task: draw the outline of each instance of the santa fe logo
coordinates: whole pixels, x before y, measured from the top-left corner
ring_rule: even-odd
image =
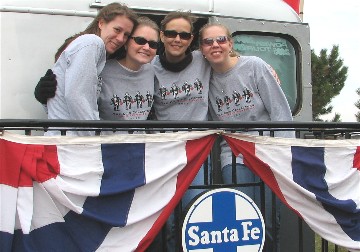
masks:
[[[182,230],[182,244],[184,252],[194,252],[198,251],[205,252],[258,252],[262,251],[265,238],[264,221],[260,211],[254,202],[246,195],[240,191],[233,189],[224,188],[209,191],[203,194],[192,204],[187,213],[184,220]]]

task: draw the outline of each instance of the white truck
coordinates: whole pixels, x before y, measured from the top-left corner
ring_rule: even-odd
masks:
[[[235,40],[234,49],[242,55],[257,55],[269,63],[276,71],[281,81],[283,89],[290,104],[295,121],[312,121],[311,97],[312,93],[311,80],[311,58],[309,25],[303,23],[299,14],[283,0],[204,0],[200,1],[188,0],[123,0],[124,3],[141,15],[146,15],[159,23],[168,12],[176,10],[189,10],[198,17],[195,27],[195,34],[201,26],[208,22],[221,22],[230,28]],[[40,103],[35,100],[33,92],[38,81],[54,63],[54,54],[66,38],[86,28],[101,7],[114,1],[112,0],[1,0],[0,7],[1,38],[0,119],[45,119],[46,115]],[[193,48],[196,48],[197,36],[195,36]],[[297,2],[292,0],[286,2]]]
[[[196,49],[198,40],[197,31],[206,23],[219,22],[230,28],[234,39],[234,49],[242,55],[255,55],[261,57],[275,69],[280,79],[282,87],[289,102],[295,121],[312,121],[311,53],[309,25],[301,21],[302,0],[148,0],[122,0],[126,4],[140,15],[145,15],[159,23],[168,12],[178,10],[190,10],[199,19],[195,24],[195,37],[192,47]],[[0,41],[1,50],[0,107],[0,119],[46,119],[46,114],[42,106],[34,97],[34,89],[39,80],[54,63],[54,54],[66,38],[85,29],[95,16],[100,8],[114,1],[110,0],[0,0],[0,22],[1,26]],[[282,251],[298,251],[298,244],[294,241],[296,233],[286,232],[281,234],[282,244]],[[314,241],[313,236],[310,231],[308,236],[302,235],[304,251],[310,251]],[[297,217],[286,211],[282,218],[289,225],[297,222]]]

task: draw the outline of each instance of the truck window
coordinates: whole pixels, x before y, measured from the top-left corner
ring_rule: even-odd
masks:
[[[282,88],[286,96],[293,114],[298,110],[298,106],[300,85],[297,85],[296,71],[297,67],[296,51],[292,43],[286,38],[271,35],[245,34],[233,33],[234,44],[233,47],[240,55],[257,56],[261,58],[274,68],[280,80]]]

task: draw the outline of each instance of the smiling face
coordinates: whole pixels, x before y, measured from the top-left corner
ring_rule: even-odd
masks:
[[[100,36],[104,42],[106,51],[108,54],[112,54],[125,44],[132,31],[134,24],[129,18],[123,15],[118,15],[111,21],[107,23],[103,20],[100,20],[98,25],[100,30]]]
[[[131,39],[129,39],[126,45],[127,50],[126,59],[126,67],[131,68],[129,69],[135,70],[139,69],[142,65],[150,62],[155,57],[157,49],[150,47],[148,42],[143,45],[138,44],[136,38],[142,38],[148,41],[153,44],[153,42],[158,42],[159,38],[158,33],[159,32],[148,26],[139,25],[133,33]]]
[[[165,53],[166,57],[169,62],[178,62],[185,58],[185,53],[191,43],[193,39],[193,35],[191,35],[190,39],[181,39],[179,35],[174,38],[166,37],[163,31],[160,34],[161,41],[164,43]],[[178,33],[186,32],[187,33],[191,33],[191,24],[186,20],[182,18],[177,18],[168,22],[165,27],[164,31],[175,31]]]
[[[210,63],[212,65],[226,64],[230,59],[230,53],[232,49],[233,44],[231,39],[229,39],[229,35],[224,27],[218,26],[209,26],[202,31],[201,37],[201,41],[205,40],[209,40],[213,39],[213,43],[206,43],[200,42],[200,49],[203,54]],[[223,39],[225,36],[226,40]]]

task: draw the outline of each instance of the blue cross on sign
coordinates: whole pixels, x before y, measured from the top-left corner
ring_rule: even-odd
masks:
[[[202,252],[208,251],[219,252],[261,252],[263,247],[265,236],[265,227],[263,218],[260,211],[254,202],[245,194],[238,190],[225,188],[208,191],[197,198],[188,210],[183,223],[182,230],[182,245],[185,252],[189,251],[194,252],[198,250]]]

